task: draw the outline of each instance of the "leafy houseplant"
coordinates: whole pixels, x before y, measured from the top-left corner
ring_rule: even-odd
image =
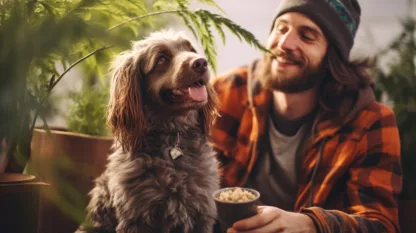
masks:
[[[77,143],[75,147],[59,148],[56,138],[52,137],[47,121],[47,103],[54,103],[51,94],[56,86],[72,68],[82,65],[90,73],[96,74],[101,78],[106,63],[116,54],[129,46],[130,41],[139,39],[158,25],[169,15],[180,19],[201,43],[212,69],[216,71],[214,38],[212,30],[216,30],[225,43],[225,28],[236,36],[259,49],[267,51],[252,34],[225,17],[202,9],[190,11],[190,0],[115,0],[0,0],[0,93],[0,152],[5,151],[6,156],[0,157],[1,168],[7,172],[22,172],[29,159],[33,159],[31,145],[36,138],[33,137],[38,117],[43,123],[43,127],[53,143],[61,154],[71,150],[84,150],[82,142]],[[65,194],[65,198],[61,198],[62,193],[53,193],[50,197],[68,217],[79,223],[84,218],[85,194],[67,182],[67,175],[56,182]],[[61,155],[59,160],[48,163],[31,162],[40,169],[31,171],[35,174],[47,166],[56,168],[56,178],[62,170],[82,171],[95,169],[80,162],[76,168],[70,158]],[[75,111],[73,122],[84,123],[81,116]],[[217,7],[213,0],[197,0],[200,2]],[[85,98],[93,100],[94,92],[89,96],[80,97],[80,104]],[[88,109],[88,104],[81,104],[79,110]],[[65,69],[61,73],[57,68],[57,63]],[[61,227],[50,232],[64,232]],[[94,177],[80,177],[85,180]],[[85,88],[83,94],[91,90]],[[45,219],[49,221],[59,225],[53,220]],[[37,154],[45,153],[39,150]],[[99,171],[93,171],[94,175]]]
[[[45,104],[49,99],[52,90],[71,69],[88,58],[94,59],[98,52],[105,56],[105,50],[109,48],[106,44],[121,46],[127,42],[121,37],[111,33],[105,28],[106,24],[114,24],[114,19],[123,20],[120,15],[118,19],[116,13],[109,17],[111,8],[118,10],[122,16],[124,11],[124,18],[128,18],[127,13],[132,10],[124,9],[126,2],[122,7],[120,3],[115,3],[109,6],[109,1],[84,0],[80,1],[45,0],[41,1],[9,0],[2,0],[0,10],[0,69],[2,73],[1,86],[0,140],[6,143],[8,163],[2,164],[7,172],[21,172],[30,155],[30,145],[32,134],[36,120],[39,116],[46,124],[44,108]],[[56,67],[56,62],[64,66],[65,71],[60,73]],[[101,19],[100,24],[95,23],[90,17],[95,16],[94,20]],[[123,29],[127,34],[128,30]]]
[[[408,18],[402,22],[403,31],[400,34],[385,50],[380,53],[381,60],[388,60],[387,69],[380,65],[377,71],[378,97],[381,98],[381,93],[386,93],[388,98],[393,104],[393,109],[395,113],[399,130],[401,145],[401,161],[403,173],[403,188],[399,197],[400,201],[399,211],[399,215],[401,223],[402,232],[416,232],[416,225],[411,216],[413,216],[416,206],[416,145],[414,141],[416,137],[416,125],[414,121],[416,118],[416,26],[416,19]]]
[[[402,22],[403,31],[380,56],[389,56],[388,70],[378,69],[377,82],[381,91],[386,93],[389,100],[393,102],[393,107],[397,120],[401,142],[401,150],[403,171],[405,179],[405,185],[403,195],[416,198],[416,184],[414,180],[416,177],[416,145],[413,140],[416,136],[416,124],[413,122],[416,117],[416,42],[415,36],[416,30],[416,19],[408,19]]]

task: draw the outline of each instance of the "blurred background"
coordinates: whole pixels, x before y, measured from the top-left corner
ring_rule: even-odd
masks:
[[[110,152],[113,139],[106,126],[105,120],[109,91],[109,64],[116,54],[129,48],[131,41],[141,39],[150,32],[166,28],[185,30],[191,37],[193,32],[199,36],[195,40],[201,51],[205,53],[217,74],[245,65],[261,55],[262,46],[266,41],[279,1],[275,0],[116,0],[0,0],[0,178],[3,173],[30,174],[50,185],[42,194],[40,204],[34,199],[32,209],[39,209],[39,233],[73,232],[85,216],[85,208],[88,198],[87,194],[93,185],[93,180],[105,169],[106,157]],[[416,204],[416,0],[359,0],[362,11],[360,24],[351,56],[355,58],[370,56],[377,58],[377,65],[372,71],[376,84],[375,92],[378,99],[392,108],[395,113],[400,132],[404,185],[400,198],[400,213],[403,229],[412,229],[404,232],[416,232],[414,220],[409,219],[415,214]],[[14,215],[7,211],[0,211],[0,220]],[[21,209],[12,206],[12,210],[18,213]],[[221,36],[225,37],[225,45]]]

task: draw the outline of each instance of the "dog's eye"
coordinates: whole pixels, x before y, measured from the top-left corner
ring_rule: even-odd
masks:
[[[167,61],[167,60],[166,56],[162,55],[158,57],[156,61],[156,65],[161,65],[166,63]]]

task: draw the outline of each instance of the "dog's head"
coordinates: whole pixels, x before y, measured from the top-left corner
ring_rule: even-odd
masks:
[[[195,48],[187,37],[182,34],[171,31],[162,31],[154,33],[142,40],[134,43],[131,50],[121,53],[114,61],[112,67],[112,79],[108,118],[108,122],[113,133],[125,151],[140,148],[140,140],[148,129],[144,108],[148,109],[159,116],[174,117],[186,116],[191,111],[199,111],[200,125],[206,134],[209,130],[216,113],[215,109],[216,97],[213,89],[209,82],[210,77],[207,60],[197,53]]]

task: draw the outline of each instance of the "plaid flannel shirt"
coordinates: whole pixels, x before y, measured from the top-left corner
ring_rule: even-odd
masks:
[[[294,211],[306,214],[312,218],[318,231],[322,233],[385,233],[399,232],[398,215],[398,196],[402,186],[402,178],[400,160],[400,141],[394,113],[387,107],[374,101],[358,112],[353,120],[342,126],[337,125],[330,121],[318,122],[316,126],[316,135],[311,142],[302,160],[297,196],[295,202]],[[214,79],[214,87],[219,96],[219,117],[215,120],[211,135],[212,144],[218,153],[217,157],[220,163],[223,187],[244,185],[259,155],[259,151],[264,145],[269,105],[272,99],[270,92],[261,89],[248,75],[248,68],[244,67]],[[315,176],[311,173],[320,161]]]

